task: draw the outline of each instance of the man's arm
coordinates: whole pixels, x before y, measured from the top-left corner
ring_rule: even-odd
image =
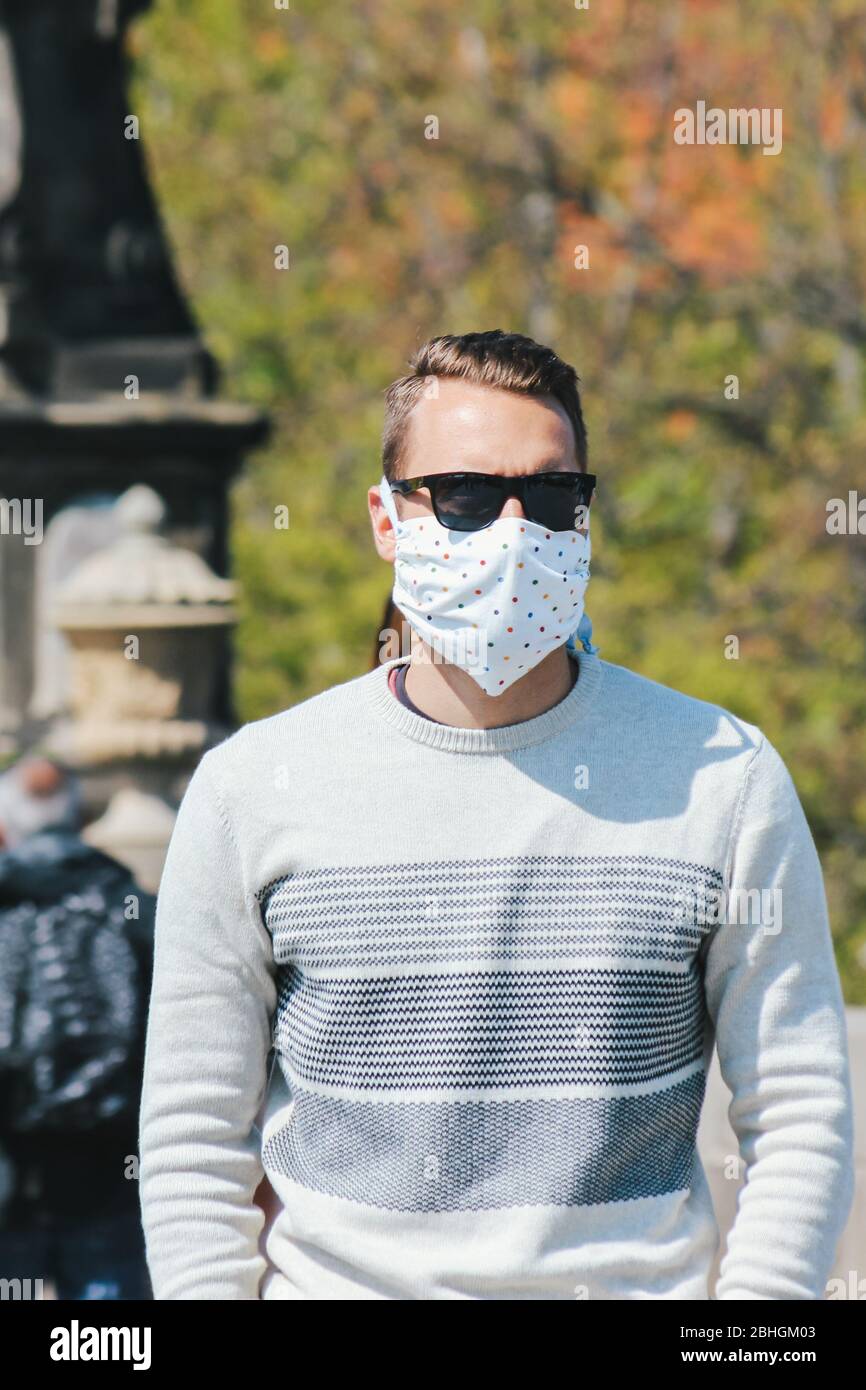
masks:
[[[141,1205],[150,1273],[156,1299],[254,1300],[267,1265],[257,1245],[264,1214],[253,1198],[263,1173],[254,1122],[264,1093],[271,1018],[276,1002],[271,943],[243,873],[238,847],[212,772],[212,754],[207,752],[194,773],[181,804],[169,848],[157,900],[153,983],[147,1031],[139,1131]]]
[[[853,1200],[853,1113],[844,1008],[833,950],[819,858],[791,777],[776,749],[764,738],[751,758],[732,834],[728,871],[728,913],[716,927],[706,956],[705,995],[714,1021],[721,1073],[732,1093],[729,1115],[747,1169],[716,1290],[716,1299],[823,1299],[832,1260]],[[737,908],[751,889],[752,912]],[[760,922],[755,923],[756,889],[761,893]]]

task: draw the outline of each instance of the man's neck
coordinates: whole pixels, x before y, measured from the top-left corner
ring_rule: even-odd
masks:
[[[540,715],[561,702],[569,693],[577,678],[577,667],[564,646],[558,648],[499,696],[486,695],[469,674],[461,668],[434,658],[434,654],[427,644],[419,640],[413,647],[412,659],[406,674],[405,689],[410,699],[422,712],[438,722],[456,727],[486,729],[519,723]]]

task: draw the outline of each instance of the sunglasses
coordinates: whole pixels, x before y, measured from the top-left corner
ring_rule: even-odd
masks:
[[[438,522],[448,529],[465,532],[485,529],[498,518],[508,497],[518,497],[527,519],[553,531],[569,530],[586,523],[577,516],[577,508],[588,508],[596,488],[596,476],[590,473],[540,472],[529,475],[510,477],[493,474],[468,472],[449,472],[391,481],[391,491],[407,496],[423,487],[429,488],[434,514]]]

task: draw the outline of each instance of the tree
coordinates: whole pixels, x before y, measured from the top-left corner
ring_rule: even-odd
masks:
[[[541,3],[392,0],[272,11],[250,0],[166,0],[137,29],[138,100],[154,175],[188,291],[237,395],[264,403],[278,418],[274,446],[257,458],[236,493],[235,562],[245,592],[238,687],[243,718],[264,715],[364,669],[389,582],[370,545],[363,493],[377,477],[382,392],[416,345],[436,333],[502,326],[533,334],[575,363],[582,379],[593,469],[600,475],[588,603],[603,656],[729,708],[762,727],[790,764],[822,854],[847,997],[866,1001],[866,827],[865,536],[827,534],[827,502],[863,485],[866,195],[866,15],[853,0],[768,0],[759,7],[723,0],[610,0],[583,10]],[[697,104],[783,112],[781,153],[769,157],[759,145],[677,145],[674,112]],[[274,528],[277,507],[289,508],[288,530]],[[278,269],[278,247],[287,247],[289,269]]]

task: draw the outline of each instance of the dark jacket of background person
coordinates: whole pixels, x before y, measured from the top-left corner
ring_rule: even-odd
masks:
[[[136,1155],[145,1022],[151,975],[154,897],[139,890],[129,870],[66,829],[50,829],[30,836],[0,854],[0,1149],[4,1158],[5,1200],[0,1216],[0,1251],[15,1250],[15,1236],[61,1231],[73,1234],[100,1220],[111,1234],[126,1229],[137,1244],[138,1207],[137,1182],[128,1176],[129,1159]],[[138,918],[128,914],[136,902]],[[127,1259],[128,1239],[120,1254]],[[53,1258],[44,1252],[42,1266]]]
[[[20,1199],[23,1186],[38,1186],[41,1200],[56,1215],[80,1216],[88,1210],[135,1200],[135,1184],[124,1180],[119,1155],[128,1135],[127,1151],[134,1154],[147,996],[150,982],[153,897],[138,890],[128,870],[69,831],[47,831],[0,855],[0,1141],[21,1175],[15,1191]],[[126,920],[126,905],[134,897],[138,903],[139,919]]]

